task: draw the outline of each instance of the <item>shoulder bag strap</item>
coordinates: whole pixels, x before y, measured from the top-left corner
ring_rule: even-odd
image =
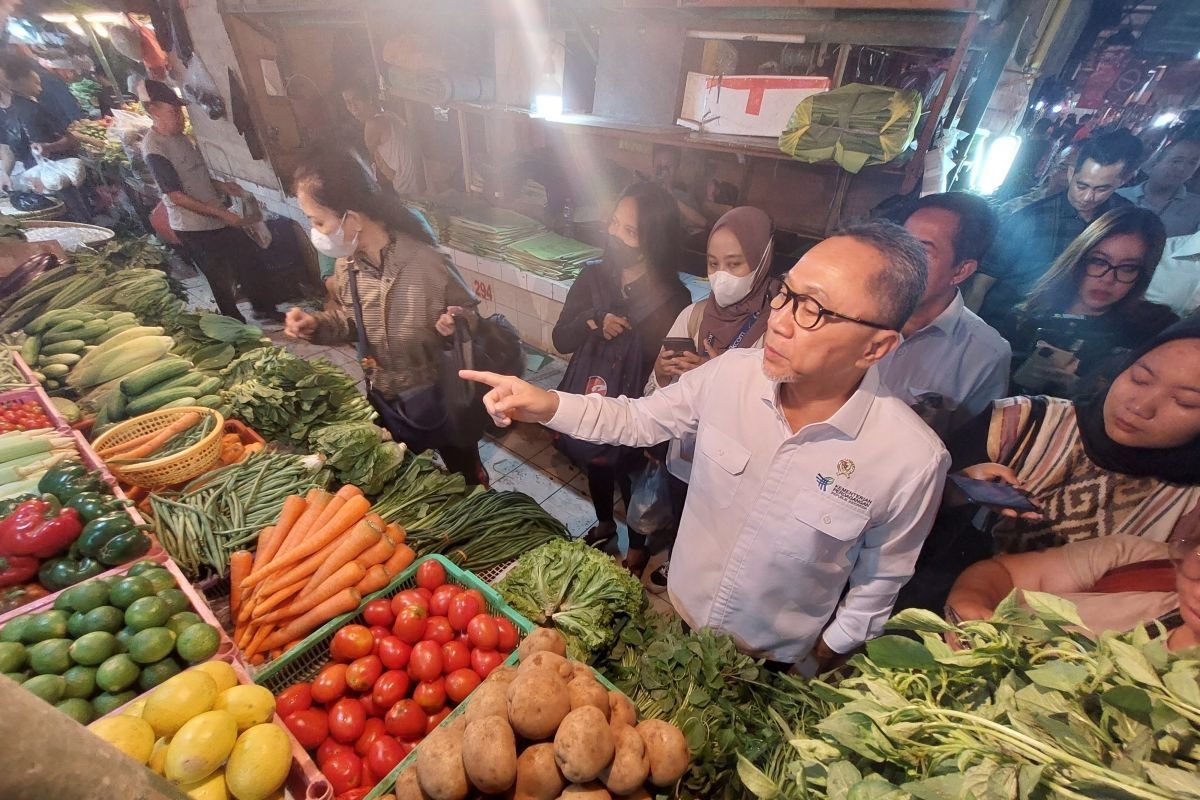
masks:
[[[367,391],[371,392],[374,369],[374,363],[369,354],[369,347],[366,336],[363,312],[357,278],[359,271],[355,258],[351,257],[347,262],[347,276],[351,297],[356,329],[356,349],[359,360],[364,372],[364,379]]]
[[[694,305],[687,321],[687,330],[689,338],[695,343],[698,336],[701,323],[710,298],[706,297]]]

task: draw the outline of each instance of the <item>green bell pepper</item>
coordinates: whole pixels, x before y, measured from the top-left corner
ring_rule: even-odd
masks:
[[[77,511],[85,523],[121,509],[124,505],[114,497],[108,496],[98,492],[83,492],[72,497],[65,503],[66,507],[73,508]]]
[[[101,546],[97,559],[107,566],[114,566],[139,557],[148,552],[151,546],[151,539],[147,534],[137,528],[116,535],[109,539]]]
[[[82,529],[76,543],[79,552],[85,556],[92,558],[99,558],[102,550],[109,541],[120,535],[137,529],[132,518],[123,511],[119,511],[104,515],[89,522]]]
[[[91,558],[73,559],[68,557],[48,560],[42,564],[38,571],[38,580],[48,591],[55,592],[96,576],[104,572],[106,567],[97,560]]]
[[[98,473],[94,473],[78,461],[71,460],[59,463],[46,472],[39,481],[38,488],[39,492],[52,494],[62,502],[66,502],[76,495],[86,492],[98,492],[103,484]]]

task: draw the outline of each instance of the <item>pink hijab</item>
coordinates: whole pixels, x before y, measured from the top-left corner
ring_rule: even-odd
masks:
[[[728,307],[720,307],[711,296],[706,303],[699,329],[699,352],[704,353],[703,343],[709,340],[717,353],[725,352],[740,335],[736,347],[743,348],[753,347],[765,333],[770,313],[767,287],[771,277],[771,263],[773,254],[772,221],[765,211],[752,206],[742,206],[727,212],[714,225],[709,238],[720,229],[728,228],[738,241],[748,263],[758,270],[751,290],[744,299]]]

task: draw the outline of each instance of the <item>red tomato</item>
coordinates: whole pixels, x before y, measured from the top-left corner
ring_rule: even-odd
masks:
[[[404,739],[416,739],[424,735],[426,722],[426,713],[413,699],[403,699],[394,704],[385,717],[385,724],[387,731],[390,735]]]
[[[403,669],[407,666],[412,650],[411,646],[395,636],[389,635],[379,642],[378,655],[385,669]]]
[[[373,702],[371,694],[367,693],[356,698],[361,703],[368,718],[383,718],[388,708],[384,707],[382,708]]]
[[[358,700],[350,698],[342,698],[335,703],[329,712],[329,734],[338,741],[347,744],[355,741],[362,735],[366,722],[366,713],[364,707]]]
[[[446,698],[444,680],[440,677],[433,681],[424,681],[418,684],[413,693],[413,699],[428,715],[444,709]]]
[[[465,630],[455,637],[455,641],[460,642],[465,645],[469,648],[471,647],[469,635]]]
[[[353,753],[353,747],[339,742],[332,738],[327,738],[316,751],[316,760],[319,767],[323,770],[326,762],[329,758],[341,753]]]
[[[334,663],[328,665],[322,669],[312,683],[311,696],[314,701],[321,703],[330,703],[342,697],[347,690],[347,664]]]
[[[434,591],[430,601],[430,611],[431,615],[444,616],[448,613],[449,604],[453,597],[461,591],[460,587],[450,584],[446,584],[439,587]]]
[[[410,685],[410,679],[408,674],[401,670],[389,670],[382,674],[373,686],[371,697],[375,705],[385,713],[399,701],[407,696]]]
[[[329,735],[327,716],[322,709],[310,708],[297,711],[283,718],[285,724],[299,743],[307,749],[311,750],[319,747]]]
[[[332,787],[336,796],[361,786],[362,775],[362,761],[354,752],[344,752],[327,759],[326,763],[322,770]]]
[[[370,745],[376,740],[381,737],[386,737],[387,733],[383,720],[378,718],[368,718],[365,723],[363,733],[356,741],[354,745],[354,752],[361,758],[366,758]]]
[[[440,616],[431,616],[428,619],[423,638],[434,641],[441,645],[450,641],[454,638],[455,634],[446,617]]]
[[[475,648],[479,648],[492,651],[498,647],[499,632],[494,618],[489,615],[480,613],[468,622],[467,631],[471,644]]]
[[[451,600],[448,612],[448,618],[451,625],[456,631],[465,631],[471,619],[483,611],[483,604],[472,595],[467,592],[461,592]]]
[[[511,621],[504,617],[497,615],[495,619],[498,635],[497,649],[506,654],[511,652],[517,645],[519,637],[517,630]]]
[[[346,626],[336,632],[330,644],[330,654],[335,661],[349,662],[367,655],[371,653],[374,646],[374,639],[368,627],[356,624]]]
[[[478,674],[480,678],[486,678],[492,671],[503,663],[505,656],[497,651],[491,650],[476,649],[471,652],[471,665],[473,670]]]
[[[407,671],[413,679],[419,681],[432,681],[438,679],[443,674],[442,652],[440,647],[435,641],[426,640],[417,643],[414,647]]]
[[[285,717],[294,712],[310,708],[312,704],[311,683],[300,683],[285,689],[276,696],[276,713],[281,717]]]
[[[443,708],[437,712],[427,716],[426,723],[426,736],[430,733],[451,713],[451,709],[447,708]]]
[[[446,582],[446,573],[444,567],[437,561],[432,558],[423,562],[418,566],[416,574],[416,582],[419,587],[432,592]]]
[[[362,773],[360,789],[364,789],[367,787],[372,787],[378,782],[378,778],[375,774],[373,770],[371,770],[366,758],[362,756]],[[353,790],[342,797],[352,796],[360,790]]]
[[[358,692],[370,692],[375,682],[379,678],[383,671],[381,660],[375,655],[369,655],[352,661],[346,671],[346,685],[352,690]]]
[[[426,609],[416,606],[407,606],[399,613],[392,629],[393,634],[403,642],[414,645],[421,640],[424,636],[428,620]]]
[[[370,794],[372,787],[360,786],[359,787],[335,796],[334,800],[361,800]]]
[[[392,770],[405,757],[405,752],[402,746],[393,738],[386,736],[376,740],[372,743],[368,752],[367,761],[373,773],[382,776],[388,775]]]
[[[372,653],[377,655],[381,640],[391,635],[390,627],[377,626],[373,626],[369,629],[375,642],[372,649]]]
[[[429,603],[429,598],[422,594],[420,590],[415,589],[411,589],[400,592],[391,599],[391,608],[394,614],[398,616],[403,609],[410,606],[416,606],[421,607],[428,611]]]
[[[460,669],[470,667],[470,650],[469,646],[458,641],[451,641],[442,645],[443,671],[448,674]]]
[[[391,609],[390,601],[386,599],[379,599],[368,602],[363,608],[362,615],[367,625],[372,626],[381,626],[389,629],[394,622],[395,615]]]
[[[471,596],[477,601],[481,609],[482,610],[486,608],[486,601],[482,593],[476,589],[465,589],[463,593]]]
[[[463,667],[448,674],[445,679],[445,690],[447,698],[454,704],[462,702],[481,682],[481,677],[472,669]]]

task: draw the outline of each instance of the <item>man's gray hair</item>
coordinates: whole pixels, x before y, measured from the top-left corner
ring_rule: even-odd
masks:
[[[924,246],[905,228],[890,222],[878,220],[848,226],[837,231],[834,235],[848,237],[873,247],[884,256],[887,266],[870,277],[867,286],[879,310],[878,322],[899,331],[916,308],[924,293],[927,279],[927,262]]]

